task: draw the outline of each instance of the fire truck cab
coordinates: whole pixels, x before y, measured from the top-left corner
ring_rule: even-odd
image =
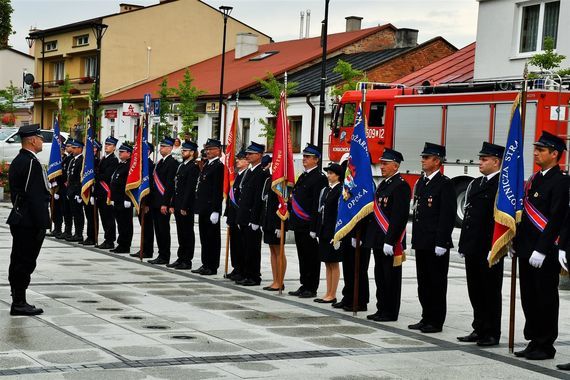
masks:
[[[405,161],[401,163],[400,171],[412,187],[421,173],[420,154],[426,141],[446,145],[447,155],[443,173],[453,180],[456,189],[458,205],[457,224],[462,222],[465,192],[470,181],[480,175],[478,168],[478,153],[484,140],[505,146],[514,101],[519,93],[520,83],[495,83],[428,86],[414,88],[390,84],[358,84],[366,89],[364,109],[367,123],[367,139],[375,178],[380,176],[378,163],[385,146],[402,152]],[[570,102],[570,92],[558,86],[551,89],[537,88],[527,91],[526,113],[524,135],[524,152],[525,178],[535,170],[533,162],[533,144],[544,129],[568,141],[568,106]],[[349,152],[350,143],[356,110],[362,99],[363,91],[347,91],[334,107],[329,140],[329,157],[331,161],[339,161],[344,153]],[[568,170],[568,159],[566,154],[560,163],[563,170]]]

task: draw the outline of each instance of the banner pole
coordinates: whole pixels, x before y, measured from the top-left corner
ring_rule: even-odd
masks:
[[[228,274],[228,265],[229,258],[230,244],[231,236],[230,238],[231,232],[231,226],[228,225],[226,229],[227,233],[226,234],[226,244],[225,257],[225,261],[224,278],[227,278]]]
[[[359,280],[360,258],[360,254],[361,246],[360,248],[361,231],[360,227],[357,227],[356,236],[355,258],[354,261],[354,270],[353,303],[353,316],[357,316],[357,312],[359,307]]]
[[[93,198],[93,207],[94,235],[94,241],[96,247],[98,244],[98,234],[99,230],[98,219],[98,213],[95,196],[94,191],[94,186],[91,191],[91,194]]]
[[[279,295],[283,295],[284,281],[285,272],[284,269],[284,255],[285,233],[285,223],[281,218],[280,231],[280,246],[278,263],[277,274],[278,272]]]

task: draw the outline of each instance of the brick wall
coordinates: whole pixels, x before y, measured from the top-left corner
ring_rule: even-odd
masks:
[[[363,52],[371,52],[394,47],[396,42],[396,31],[391,28],[384,28],[376,33],[358,41],[342,49],[341,53],[350,54],[358,53]]]

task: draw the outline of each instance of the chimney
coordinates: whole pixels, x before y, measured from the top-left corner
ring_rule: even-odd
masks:
[[[140,9],[145,7],[143,6],[132,4],[122,3],[118,6],[120,6],[120,10],[119,13],[125,13],[130,11]]]
[[[346,21],[346,32],[349,32],[361,30],[361,26],[363,18],[362,17],[354,16],[347,16],[349,17],[345,17]]]
[[[304,23],[305,14],[304,11],[301,11],[300,14],[300,30],[299,39],[303,39]]]
[[[402,28],[397,30],[396,35],[396,41],[395,48],[402,48],[415,47],[417,46],[418,30],[414,29]]]
[[[311,10],[308,9],[306,12],[307,17],[306,18],[306,29],[305,38],[309,38],[310,36],[310,22]]]
[[[235,51],[235,58],[236,60],[251,54],[257,52],[259,48],[258,43],[258,36],[254,34],[250,33],[238,33],[237,35]]]

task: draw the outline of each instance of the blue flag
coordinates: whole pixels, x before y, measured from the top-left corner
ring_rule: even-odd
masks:
[[[523,134],[522,125],[520,94],[514,102],[510,125],[507,139],[505,151],[500,172],[499,185],[497,193],[494,214],[495,222],[491,253],[488,259],[490,265],[497,263],[507,252],[507,247],[509,243],[514,237],[516,233],[516,224],[520,222],[523,208],[524,186]]]
[[[58,116],[55,121],[53,129],[53,136],[48,167],[47,172],[48,178],[50,182],[57,177],[62,174],[62,145],[60,139],[59,116]]]
[[[127,179],[126,189],[126,193],[133,203],[138,212],[140,213],[140,206],[145,196],[149,194],[150,190],[149,165],[148,152],[149,152],[148,141],[148,116],[145,114],[142,118],[143,127],[138,129],[135,144],[131,158],[131,165],[129,171],[129,175]]]
[[[348,234],[355,226],[358,222],[373,211],[373,206],[375,187],[372,176],[372,172],[370,155],[366,138],[366,129],[361,106],[357,114],[354,130],[351,138],[350,149],[350,154],[344,180],[343,187],[342,196],[339,200],[337,219],[335,230],[334,242],[338,241]]]
[[[90,119],[88,119],[87,125],[87,129],[85,134],[84,143],[84,152],[83,150],[84,157],[81,178],[81,196],[85,204],[88,204],[91,196],[91,189],[94,184],[95,180],[94,161],[94,144],[93,129],[91,125]]]

